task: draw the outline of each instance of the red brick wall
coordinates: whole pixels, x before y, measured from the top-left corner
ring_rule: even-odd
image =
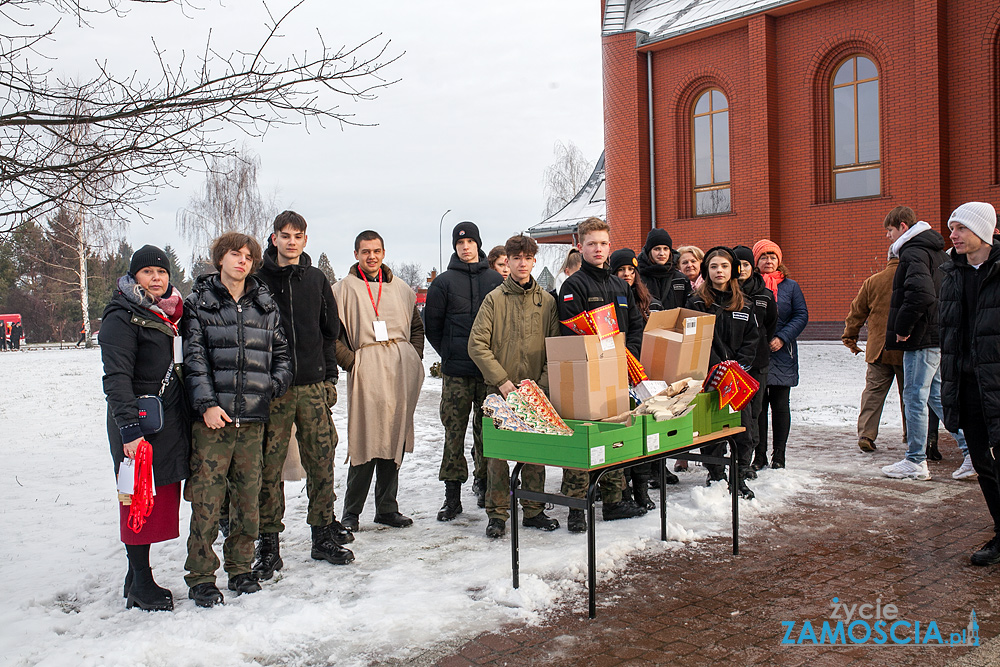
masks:
[[[727,31],[699,39],[654,47],[652,67],[657,225],[669,229],[676,245],[750,244],[766,236],[782,245],[785,261],[805,292],[814,330],[836,331],[863,279],[883,267],[888,246],[881,223],[887,211],[900,203],[913,207],[919,216],[944,232],[948,212],[960,203],[975,199],[1000,205],[998,147],[1000,6],[974,0],[835,0],[778,16],[756,15]],[[637,52],[633,34],[604,37],[605,126],[608,210],[615,246],[640,247],[650,224],[649,210],[645,54]],[[874,60],[880,69],[882,192],[877,198],[839,202],[829,200],[829,76],[843,57],[859,52]],[[720,87],[730,100],[732,214],[692,218],[690,109],[697,94],[710,86]]]

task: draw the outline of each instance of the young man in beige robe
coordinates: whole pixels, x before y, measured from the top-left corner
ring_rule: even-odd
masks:
[[[413,451],[414,435],[413,417],[424,375],[422,360],[424,337],[422,321],[415,306],[416,296],[413,290],[383,265],[385,254],[384,241],[378,233],[369,230],[359,234],[355,241],[355,256],[358,261],[333,288],[341,319],[341,335],[337,345],[337,361],[348,373],[348,454],[350,462],[342,524],[352,532],[358,530],[359,518],[375,475],[376,523],[397,527],[408,527],[413,521],[399,512],[397,503],[398,473],[404,453]]]

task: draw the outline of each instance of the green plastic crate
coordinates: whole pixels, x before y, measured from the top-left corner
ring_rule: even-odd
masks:
[[[496,429],[491,418],[484,418],[483,425],[484,456],[493,458],[569,468],[591,469],[643,456],[644,431],[642,423],[637,420],[631,425],[586,421],[566,420],[567,425],[574,430],[573,436],[566,436],[525,433]]]
[[[643,426],[643,454],[654,454],[669,451],[691,445],[693,440],[693,429],[694,409],[681,417],[665,421],[656,421],[652,415],[643,415],[639,417]]]
[[[728,406],[719,411],[718,404],[719,400],[718,391],[712,391],[699,393],[694,401],[695,407],[693,414],[693,431],[701,437],[721,430],[725,428],[732,428],[742,426],[740,412],[732,412]]]

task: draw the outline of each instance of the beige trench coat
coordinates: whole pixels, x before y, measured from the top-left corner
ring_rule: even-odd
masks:
[[[338,348],[338,359],[349,359],[350,355],[339,349],[345,342],[353,354],[353,363],[342,364],[348,372],[348,459],[352,465],[361,465],[373,459],[393,459],[399,465],[405,452],[413,452],[414,434],[413,417],[424,376],[424,370],[420,357],[411,340],[416,294],[400,279],[391,279],[391,272],[385,269],[380,301],[377,282],[371,283],[372,297],[354,265],[346,277],[333,286],[343,328]],[[371,297],[379,301],[379,319],[386,322],[389,342],[376,342],[373,324],[375,314]]]

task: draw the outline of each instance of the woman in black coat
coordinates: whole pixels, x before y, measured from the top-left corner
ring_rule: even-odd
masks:
[[[688,301],[688,308],[716,315],[710,358],[710,368],[723,361],[734,360],[745,370],[749,371],[755,360],[759,335],[752,302],[744,296],[739,283],[739,261],[731,248],[719,246],[707,251],[701,269],[704,282]],[[739,494],[747,499],[753,498],[755,494],[746,486],[745,479],[753,473],[750,467],[754,444],[745,431],[733,437],[739,456],[741,475],[738,485]],[[725,479],[724,466],[708,465],[708,482]],[[724,445],[717,445],[702,451],[708,455],[720,455]],[[748,404],[743,410],[749,412],[751,408]]]
[[[135,606],[145,610],[173,610],[172,592],[154,583],[149,562],[150,544],[178,538],[181,481],[187,478],[190,452],[190,430],[182,382],[174,372],[175,344],[184,301],[178,291],[169,284],[169,263],[163,251],[147,244],[133,255],[128,274],[119,278],[116,290],[104,312],[99,338],[104,368],[103,386],[108,405],[108,435],[116,474],[125,457],[133,458],[143,438],[152,445],[152,463],[156,492],[152,511],[139,531],[135,532],[127,524],[129,506],[120,503],[120,533],[130,561],[124,589],[128,609]],[[164,415],[163,428],[157,433],[144,435],[140,423],[136,397],[149,394],[161,396]]]

